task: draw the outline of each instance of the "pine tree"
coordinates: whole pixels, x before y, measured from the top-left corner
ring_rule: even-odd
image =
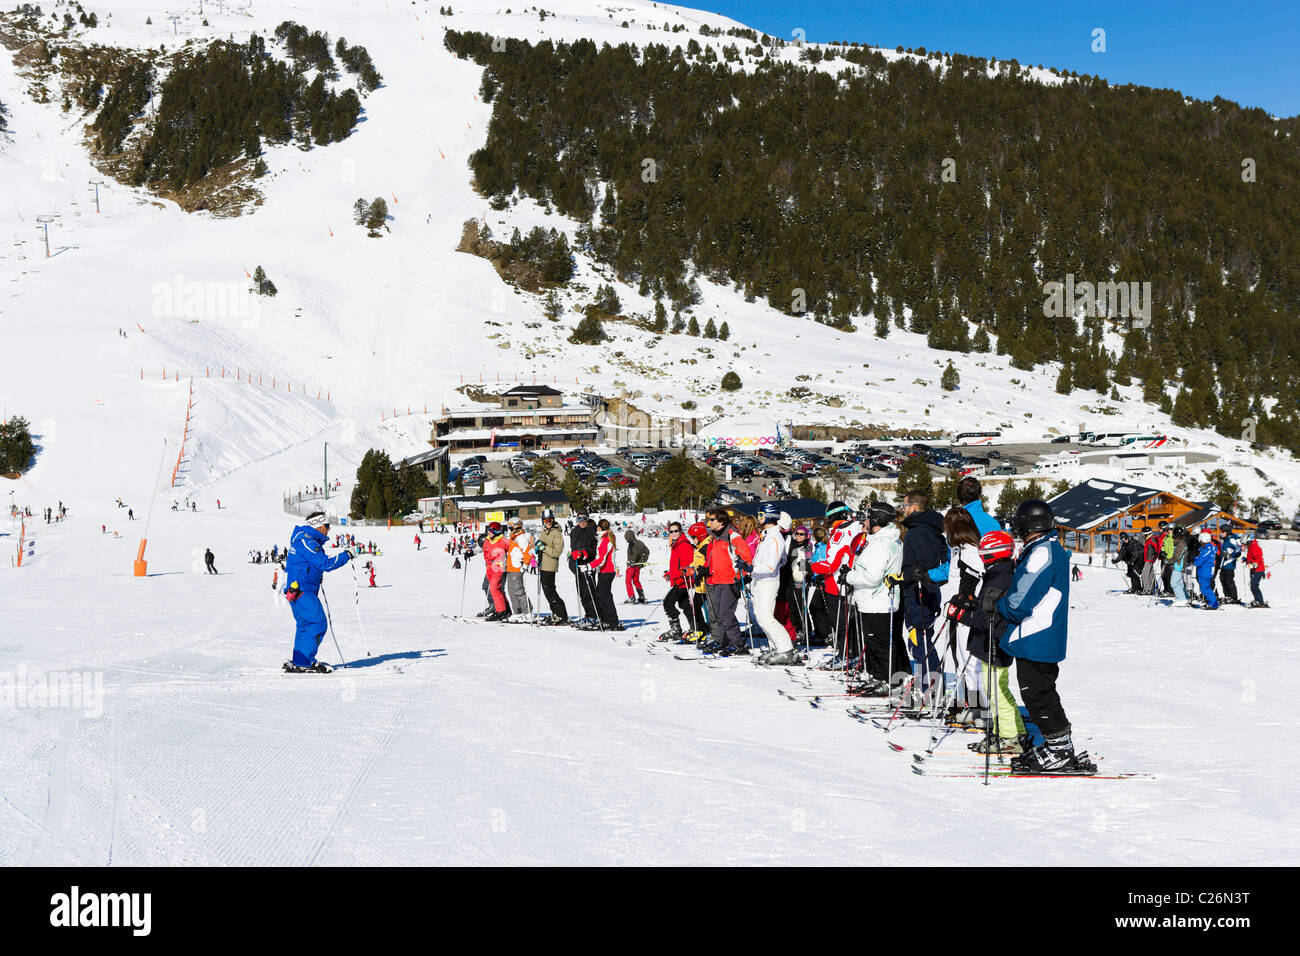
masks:
[[[696,317],[692,314],[687,330],[688,334],[696,337],[700,336],[700,327]]]
[[[956,391],[960,382],[960,375],[950,359],[941,377],[941,388],[947,391]]]
[[[977,330],[973,340],[973,347],[975,352],[980,353],[988,353],[992,350],[989,335],[982,325]]]
[[[1055,385],[1055,391],[1060,394],[1068,395],[1073,391],[1072,384],[1071,368],[1068,363],[1063,363]]]
[[[30,433],[29,422],[23,416],[13,416],[0,425],[0,474],[8,474],[21,473],[27,469],[35,452],[35,446]]]
[[[718,339],[724,341],[728,340],[730,336],[730,331],[727,322],[724,320],[718,330]]]
[[[728,371],[722,378],[720,387],[723,391],[732,392],[740,390],[743,386],[741,379],[734,371]]]
[[[386,222],[389,213],[386,201],[381,197],[376,197],[369,206],[364,224],[367,230],[367,237],[379,237],[381,228],[387,230]]]
[[[718,332],[712,316],[707,321],[704,329],[703,336],[707,339],[716,339]]]
[[[571,506],[575,512],[587,511],[591,509],[593,491],[590,487],[582,483],[575,472],[571,469],[566,469],[565,475],[561,483],[561,489],[569,500]]]
[[[563,306],[554,290],[551,290],[548,294],[544,303],[543,310],[544,315],[551,321],[558,321],[563,313]]]
[[[654,309],[654,317],[652,327],[656,333],[663,333],[667,328],[667,322],[666,311],[661,301],[656,301]]]
[[[589,307],[585,313],[583,318],[568,339],[569,343],[595,345],[605,341],[609,338],[604,331],[599,313],[595,308]]]
[[[918,491],[931,494],[933,490],[933,481],[929,465],[922,456],[916,455],[906,459],[899,471],[896,488],[900,497],[910,493]]]

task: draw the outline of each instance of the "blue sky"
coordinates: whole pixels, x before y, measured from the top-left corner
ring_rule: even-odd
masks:
[[[687,0],[687,5],[723,14],[771,35],[790,39],[795,28],[803,28],[808,42],[855,41],[892,48],[899,45],[1005,59],[1102,76],[1112,82],[1171,88],[1202,100],[1219,96],[1284,117],[1300,114],[1300,0],[1088,0],[1084,2],[1013,0],[819,0],[815,2],[777,2],[770,0]],[[1094,28],[1105,29],[1106,52],[1092,52]]]

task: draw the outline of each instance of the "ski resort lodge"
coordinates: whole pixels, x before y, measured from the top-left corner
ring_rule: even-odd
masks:
[[[443,409],[443,414],[434,421],[434,441],[439,448],[446,448],[453,453],[487,451],[507,448],[544,449],[596,444],[599,437],[595,408],[588,403],[565,404],[563,392],[544,385],[517,385],[500,395],[497,404],[474,402]]]
[[[552,508],[558,520],[572,516],[572,507],[566,494],[561,490],[538,491],[522,490],[517,492],[489,495],[445,497],[445,520],[450,523],[504,521],[515,516],[525,520],[539,520],[543,508]],[[421,512],[427,515],[437,514],[439,497],[421,498],[419,503]]]
[[[1186,528],[1203,528],[1216,532],[1253,530],[1255,525],[1223,511],[1211,502],[1195,502],[1165,491],[1098,479],[1089,479],[1049,500],[1063,547],[1084,554],[1116,551],[1120,532],[1140,532],[1145,528],[1157,529],[1160,521],[1167,521]]]

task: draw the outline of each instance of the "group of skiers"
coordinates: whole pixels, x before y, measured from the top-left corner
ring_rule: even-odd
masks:
[[[539,576],[538,589],[545,597],[551,613],[539,623],[551,626],[571,625],[581,629],[622,630],[611,592],[616,573],[617,541],[608,518],[595,521],[587,514],[578,515],[567,546],[552,509],[542,511],[542,530],[535,536],[526,531],[519,517],[505,522],[489,521],[481,540],[485,566],[484,587],[490,606],[480,615],[489,621],[506,620],[517,622],[534,620],[523,579],[524,574],[535,568]],[[577,577],[577,587],[584,614],[582,618],[570,620],[567,607],[556,589],[555,576],[563,559]]]
[[[1241,604],[1236,580],[1239,561],[1248,569],[1252,600],[1248,608],[1268,608],[1259,586],[1267,574],[1261,547],[1253,530],[1245,533],[1245,542],[1230,528],[1220,537],[1209,529],[1191,530],[1167,521],[1160,521],[1156,529],[1147,528],[1139,532],[1122,532],[1119,537],[1119,547],[1111,562],[1124,565],[1130,585],[1126,593],[1174,597],[1174,606],[1194,606],[1216,611],[1221,604]]]
[[[753,639],[764,635],[768,643],[756,663],[793,667],[805,662],[794,645],[833,647],[829,667],[859,672],[858,694],[883,697],[897,693],[904,708],[942,710],[950,721],[989,730],[971,749],[1012,755],[1012,768],[1030,772],[1095,772],[1085,754],[1074,754],[1071,726],[1055,688],[1067,645],[1071,567],[1048,504],[1034,499],[1019,505],[1009,534],[984,510],[979,479],[967,476],[957,486],[956,503],[945,515],[930,509],[925,493],[907,494],[900,507],[877,501],[861,512],[834,500],[819,521],[797,525],[772,502],[754,518],[716,507],[691,524],[668,521],[667,593],[662,602],[669,627],[658,639],[699,645],[703,652],[725,657],[750,655]],[[610,520],[579,512],[567,536],[551,509],[544,509],[536,535],[518,518],[489,522],[480,536],[454,535],[445,546],[468,575],[469,559],[483,552],[486,620],[623,631],[612,594],[619,563],[618,536]],[[1250,566],[1255,606],[1265,606],[1257,586],[1265,571],[1258,543],[1250,536],[1244,549],[1231,533],[1218,543],[1209,533],[1191,537],[1167,526],[1163,535],[1126,536],[1118,559],[1127,562],[1134,589],[1147,594],[1155,588],[1158,564],[1168,589],[1177,595],[1183,567],[1194,566],[1207,607],[1217,606],[1215,574],[1229,602],[1237,598],[1231,575],[1238,559]],[[329,528],[325,515],[317,511],[295,530],[287,553],[286,588],[297,624],[292,669],[320,669],[315,654],[326,625],[317,596],[321,575],[352,558],[351,548],[326,556]],[[625,532],[625,585],[629,603],[647,603],[640,571],[649,564],[650,550],[629,527]],[[562,561],[575,576],[583,616],[572,618],[555,582]],[[523,579],[535,569],[550,616],[536,616]],[[1034,747],[1011,689],[1013,664],[1021,701],[1044,741]],[[748,607],[749,641],[741,631],[736,610]]]
[[[885,697],[901,684],[900,706],[942,708],[951,722],[982,727],[990,732],[971,749],[1012,755],[1012,768],[1031,772],[1094,772],[1095,766],[1073,749],[1070,726],[1055,686],[1067,650],[1070,572],[1068,554],[1057,539],[1051,507],[1039,499],[1022,502],[1013,519],[1014,538],[984,511],[979,480],[968,476],[957,485],[956,503],[944,516],[930,509],[925,492],[906,494],[900,512],[886,502],[873,503],[864,514],[836,501],[827,505],[824,540],[807,543],[816,536],[802,527],[793,530],[786,562],[792,567],[785,605],[794,606],[814,630],[829,627],[837,665],[866,671],[859,694]],[[769,662],[791,663],[787,633],[771,624],[782,586],[777,565],[776,587],[760,585],[773,570],[761,544],[754,563],[753,614],[776,649]],[[784,521],[774,506],[764,509],[766,553],[779,555]],[[1025,709],[1045,742],[1033,747],[1009,684],[1012,663]],[[945,602],[941,589],[950,583],[956,587]],[[1023,542],[1018,557],[1015,538]]]

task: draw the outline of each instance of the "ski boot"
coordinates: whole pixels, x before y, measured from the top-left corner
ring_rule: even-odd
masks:
[[[1043,744],[1011,759],[1010,767],[1013,774],[1077,774],[1086,775],[1096,773],[1097,766],[1089,760],[1086,753],[1076,754],[1072,746],[1070,730],[1055,736],[1046,738]]]
[[[679,623],[675,621],[669,625],[669,630],[658,636],[657,640],[661,642],[682,640],[683,632]]]
[[[758,658],[757,663],[766,666],[803,666],[802,656],[793,650],[783,652],[769,651]]]
[[[1024,753],[1032,748],[1031,738],[1026,734],[1021,734],[1015,737],[985,737],[967,745],[971,751],[981,754],[985,753],[1019,755]]]
[[[883,697],[888,696],[889,690],[889,686],[886,681],[870,678],[848,692],[851,696],[864,697]]]
[[[743,656],[749,656],[751,653],[748,646],[744,644],[738,645],[729,645],[721,648],[718,652],[718,656],[722,657]]]
[[[330,673],[334,670],[330,665],[319,661],[307,666],[293,664],[292,662],[285,662],[282,669],[287,673]]]

